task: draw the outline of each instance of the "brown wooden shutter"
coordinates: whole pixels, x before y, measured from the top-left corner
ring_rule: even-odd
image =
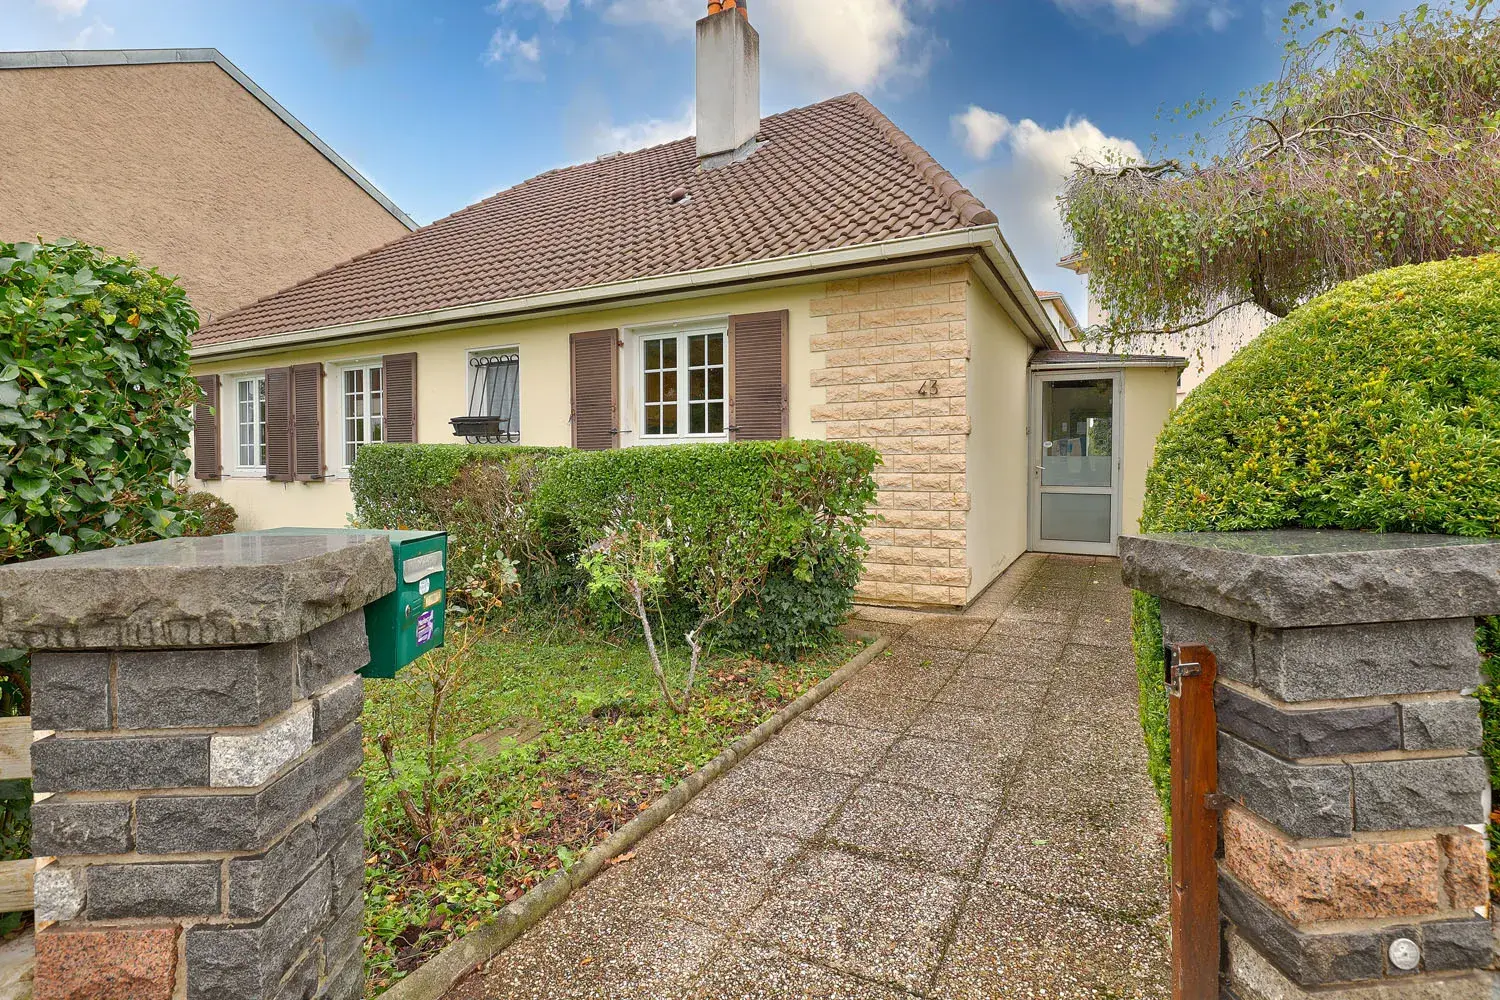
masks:
[[[323,479],[324,469],[322,422],[323,398],[323,368],[321,363],[312,363],[291,366],[291,448],[293,477],[298,481],[314,481]]]
[[[219,409],[220,399],[220,379],[216,374],[196,378],[199,389],[198,398],[194,406],[194,424],[193,475],[201,481],[220,480],[222,472],[221,455],[221,435]]]
[[[774,440],[789,437],[788,365],[789,361],[789,311],[730,316],[730,369],[729,428],[731,441]]]
[[[291,408],[291,369],[286,367],[266,369],[266,478],[273,481],[287,482],[293,480],[292,463]]]
[[[575,334],[571,337],[571,404],[572,442],[574,447],[583,450],[606,450],[618,446],[619,413],[617,329]]]
[[[416,393],[417,353],[382,356],[383,430],[383,440],[392,443],[417,443],[417,408]]]

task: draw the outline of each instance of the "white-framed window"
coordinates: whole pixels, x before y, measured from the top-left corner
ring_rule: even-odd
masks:
[[[727,331],[722,325],[640,333],[637,356],[638,417],[641,441],[702,440],[724,439],[727,435]]]
[[[383,393],[382,367],[379,363],[347,365],[340,370],[340,388],[343,462],[345,470],[353,466],[360,446],[383,441]]]
[[[234,378],[236,429],[235,452],[237,469],[253,472],[264,471],[266,464],[266,378],[262,374]]]

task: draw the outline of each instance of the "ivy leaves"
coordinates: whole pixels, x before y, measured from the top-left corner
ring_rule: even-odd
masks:
[[[170,485],[171,477],[188,473],[187,447],[197,386],[189,375],[188,347],[199,320],[180,287],[157,272],[68,239],[46,244],[0,242],[0,495],[0,563],[179,534],[185,523]]]

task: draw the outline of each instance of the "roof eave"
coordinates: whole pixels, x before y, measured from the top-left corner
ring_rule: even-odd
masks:
[[[904,260],[944,254],[983,256],[990,266],[977,271],[997,300],[1035,347],[1061,348],[1056,332],[996,226],[989,225],[835,249],[514,298],[198,346],[190,354],[195,361],[219,360],[284,349],[490,321],[514,322],[535,314],[565,312],[671,296],[690,295],[758,281],[790,280],[859,267],[876,267]]]
[[[215,48],[171,48],[167,49],[56,50],[0,52],[0,70],[17,69],[170,64],[183,63],[214,63],[359,187],[407,229],[413,231],[420,226],[377,187],[219,51]]]

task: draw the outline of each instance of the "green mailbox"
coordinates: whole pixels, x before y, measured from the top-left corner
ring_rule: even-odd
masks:
[[[396,590],[366,607],[365,620],[371,661],[360,673],[369,678],[389,678],[427,652],[444,644],[446,602],[447,534],[442,531],[373,531],[362,529],[281,528],[265,532],[272,534],[323,534],[345,532],[386,536],[391,543],[396,581]]]

